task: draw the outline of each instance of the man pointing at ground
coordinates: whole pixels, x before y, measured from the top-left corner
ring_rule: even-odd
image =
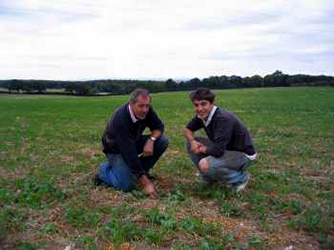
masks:
[[[152,198],[156,198],[156,192],[149,173],[150,170],[154,165],[166,149],[168,145],[168,141],[167,137],[163,135],[164,129],[164,125],[151,106],[151,97],[148,91],[144,89],[137,89],[131,94],[130,101],[115,111],[108,123],[102,137],[103,151],[106,154],[108,161],[100,166],[96,178],[97,182],[103,182],[123,191],[128,192],[135,188],[138,181],[142,188],[143,192]],[[150,129],[151,135],[142,135],[146,127]]]

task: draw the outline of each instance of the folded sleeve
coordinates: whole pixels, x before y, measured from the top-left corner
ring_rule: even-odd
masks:
[[[192,131],[196,131],[202,128],[203,126],[203,124],[201,120],[196,116],[186,125],[186,128]]]

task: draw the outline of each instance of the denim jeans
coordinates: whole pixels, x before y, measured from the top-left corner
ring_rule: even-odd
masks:
[[[249,176],[244,170],[250,166],[252,162],[246,155],[245,153],[237,151],[231,151],[225,150],[224,155],[220,157],[215,157],[211,156],[201,153],[196,154],[191,151],[191,147],[189,141],[187,144],[187,150],[193,163],[196,165],[199,171],[199,174],[202,180],[207,183],[215,182],[219,182],[233,184],[238,184],[246,182]],[[209,169],[207,173],[203,173],[198,167],[199,161],[205,157],[209,165]],[[200,138],[196,137],[195,139],[200,142],[208,146],[212,143],[208,138]]]
[[[124,160],[122,154],[118,154],[108,153],[107,156],[108,161],[99,166],[98,175],[101,180],[117,189],[119,189],[125,192],[130,191],[136,187],[137,179],[132,173],[131,170]],[[168,144],[168,138],[163,135],[154,142],[154,146],[153,155],[149,157],[139,157],[142,166],[147,174],[164,152],[167,148]],[[140,154],[143,150],[144,146],[146,142],[150,136],[144,135],[136,142],[137,153]]]

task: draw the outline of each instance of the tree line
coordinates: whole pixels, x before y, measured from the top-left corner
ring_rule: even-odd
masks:
[[[203,79],[195,78],[184,81],[174,81],[172,78],[165,81],[139,80],[115,80],[111,79],[105,80],[77,81],[64,81],[42,80],[22,80],[18,79],[6,80],[0,80],[0,88],[6,89],[11,93],[47,93],[54,88],[59,93],[66,94],[87,96],[90,95],[106,95],[127,94],[139,87],[148,89],[152,93],[156,92],[173,91],[192,90],[201,87],[207,87],[213,89],[227,89],[238,88],[261,87],[277,87],[300,86],[334,86],[334,77],[322,75],[316,76],[301,74],[293,75],[289,75],[277,70],[272,74],[267,75],[263,77],[259,75],[255,75],[250,77],[243,77],[234,75],[230,76],[213,76]]]

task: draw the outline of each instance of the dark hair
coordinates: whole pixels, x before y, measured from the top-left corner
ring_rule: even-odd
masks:
[[[206,100],[210,102],[211,103],[213,103],[215,98],[215,95],[210,89],[206,88],[199,88],[195,90],[191,92],[190,92],[189,96],[192,102],[194,102],[196,100],[200,101],[201,100]]]
[[[131,93],[130,98],[130,103],[136,103],[138,99],[139,96],[148,97],[149,97],[151,102],[152,98],[148,90],[140,88],[138,88],[136,89]]]

